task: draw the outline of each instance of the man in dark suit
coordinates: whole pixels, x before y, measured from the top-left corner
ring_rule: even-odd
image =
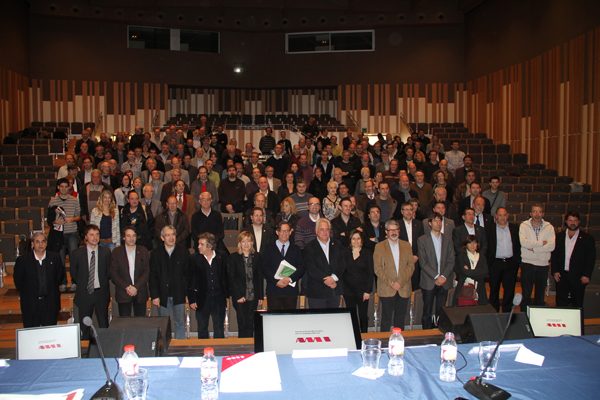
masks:
[[[33,235],[33,251],[17,257],[14,269],[14,283],[20,294],[20,302],[23,324],[24,328],[43,326],[56,325],[59,311],[61,307],[59,287],[65,275],[65,269],[59,253],[46,251],[48,241],[44,233],[38,232]]]
[[[266,248],[269,245],[275,242],[275,231],[267,224],[263,224],[264,216],[264,209],[254,206],[251,218],[253,224],[242,230],[250,233],[253,235],[255,251],[262,253]]]
[[[427,222],[430,227],[431,232],[418,238],[418,254],[421,276],[420,281],[423,297],[423,306],[422,329],[431,329],[433,325],[432,313],[435,319],[436,324],[442,309],[446,303],[448,291],[453,286],[454,274],[455,255],[452,241],[450,237],[441,233],[443,221],[443,216],[437,213],[432,213]],[[435,314],[433,314],[433,304],[435,300],[436,308]],[[440,253],[438,258],[438,248]]]
[[[269,310],[286,309],[296,309],[297,301],[300,285],[299,280],[305,275],[305,265],[301,248],[289,241],[292,230],[288,222],[282,222],[278,224],[276,232],[278,237],[278,240],[265,247],[264,252],[261,252],[263,256],[263,274],[266,281],[266,286],[267,306]],[[296,268],[295,272],[289,276],[284,276],[280,279],[275,278],[275,275],[283,259]]]
[[[410,189],[410,182],[408,176],[404,175],[400,177],[399,184],[398,188],[391,192],[391,196],[396,200],[398,204],[402,204],[409,201],[412,197],[418,199],[418,195],[416,191]],[[398,206],[392,219],[400,219],[398,211]]]
[[[340,298],[343,293],[341,281],[345,268],[344,262],[342,257],[343,249],[339,241],[331,237],[331,222],[325,218],[321,218],[316,223],[316,229],[317,237],[305,245],[303,252],[307,275],[306,292],[310,308],[338,308],[340,305]]]
[[[204,232],[208,232],[213,234],[217,243],[217,251],[227,251],[226,247],[223,242],[224,234],[224,226],[222,216],[220,212],[213,209],[212,204],[213,201],[210,192],[204,192],[199,195],[199,202],[201,206],[198,209],[193,215],[191,219],[191,225],[192,247],[197,250],[198,244],[198,235]]]
[[[110,174],[110,167],[108,161],[104,161],[100,163],[99,162],[98,168],[102,173],[101,178],[103,183],[111,187],[113,192],[119,187],[119,182],[118,182],[116,177],[115,176]]]
[[[132,225],[124,228],[124,241],[125,245],[116,247],[111,254],[110,263],[110,273],[111,279],[115,285],[115,299],[118,304],[119,316],[124,317],[130,317],[133,307],[133,315],[137,317],[142,317],[146,315],[146,303],[149,297],[147,285],[149,278],[149,264],[150,256],[148,250],[144,247],[137,244],[137,231]]]
[[[464,223],[457,226],[456,227],[453,232],[453,240],[455,253],[457,257],[462,253],[463,240],[469,235],[474,235],[477,237],[480,247],[480,254],[487,254],[488,247],[486,231],[483,228],[474,224],[475,216],[475,211],[469,207],[463,211],[463,217]]]
[[[421,273],[418,254],[418,238],[424,234],[423,222],[413,218],[414,213],[414,209],[410,202],[405,202],[401,207],[402,219],[398,221],[399,225],[399,239],[408,242],[411,246],[415,268],[411,279],[411,283],[413,291],[418,290]]]
[[[489,271],[489,283],[490,289],[489,302],[498,312],[500,308],[499,299],[500,286],[502,285],[503,289],[503,299],[502,312],[510,312],[512,305],[520,262],[521,262],[521,246],[518,227],[508,223],[509,213],[504,207],[499,207],[496,213],[496,222],[485,226],[486,233],[488,241],[488,250],[485,255],[487,260]]]
[[[149,290],[153,305],[157,307],[159,316],[170,316],[172,310],[175,327],[175,339],[185,339],[185,310],[186,296],[189,296],[188,286],[190,270],[190,259],[188,249],[176,245],[176,231],[172,226],[168,225],[161,230],[161,239],[165,244],[153,250],[150,254]]]
[[[429,204],[423,211],[424,216],[427,217],[431,214],[436,203],[443,202],[445,207],[445,214],[443,214],[446,219],[450,219],[455,222],[458,218],[458,214],[457,209],[452,202],[452,199],[447,200],[447,192],[446,188],[436,187],[434,190],[434,198]]]
[[[446,203],[440,201],[435,204],[433,208],[432,212],[436,212],[441,215],[443,219],[442,224],[441,233],[447,235],[452,240],[452,233],[455,228],[455,224],[453,220],[449,218],[445,217],[446,207]],[[431,231],[431,226],[427,223],[423,223],[424,230],[424,234],[429,234]]]
[[[77,286],[74,303],[79,308],[79,320],[81,324],[82,340],[89,340],[89,332],[90,328],[81,323],[86,316],[91,317],[95,312],[99,328],[108,328],[108,308],[110,301],[110,289],[109,284],[110,274],[109,270],[111,251],[107,248],[98,246],[100,235],[99,228],[95,225],[88,225],[84,230],[86,245],[74,251],[70,261],[70,272],[72,280]]]
[[[477,225],[485,228],[490,225],[494,224],[494,219],[486,210],[486,199],[481,196],[477,196],[473,202],[473,208],[475,212],[475,225]]]
[[[198,327],[198,338],[209,339],[208,325],[212,316],[214,332],[214,338],[224,338],[224,329],[226,301],[229,297],[229,285],[227,255],[216,251],[216,239],[211,233],[205,232],[198,236],[198,252],[190,256],[190,282],[188,292],[188,298],[191,309],[196,311],[196,316]]]
[[[455,170],[455,175],[458,186],[459,185],[466,180],[466,173],[469,171],[475,171],[475,179],[480,182],[481,180],[481,171],[473,166],[472,158],[470,155],[466,155],[463,159],[464,166],[459,168]]]
[[[594,237],[587,233],[583,232],[579,229],[580,219],[580,214],[576,211],[568,211],[565,217],[565,224],[567,229],[559,233],[556,238],[556,246],[551,256],[551,261],[552,273],[556,282],[556,303],[558,307],[565,307],[569,305],[568,298],[570,294],[573,307],[583,307],[585,289],[590,280],[594,267],[596,259],[596,250]]]
[[[259,191],[248,196],[248,204],[254,204],[254,196],[258,193],[262,193],[266,198],[266,204],[265,208],[270,211],[273,216],[276,216],[280,211],[280,199],[274,191],[270,190],[268,180],[266,177],[259,177],[258,182]]]
[[[167,203],[167,208],[163,211],[155,218],[154,233],[155,237],[160,237],[160,233],[165,226],[172,225],[175,229],[177,233],[176,245],[180,246],[189,247],[187,243],[191,231],[190,226],[190,219],[186,214],[177,207],[177,198],[174,196],[169,196]]]
[[[475,202],[476,198],[481,196],[482,191],[481,184],[477,181],[473,181],[470,186],[470,195],[460,200],[458,207],[458,214],[462,216],[462,211],[467,207],[475,208]],[[484,202],[483,214],[484,213],[489,215],[491,211],[491,205],[489,199],[482,197]],[[479,213],[476,214],[479,215]]]
[[[367,218],[363,224],[363,232],[365,239],[364,247],[370,250],[373,252],[376,244],[382,242],[386,237],[385,228],[385,224],[380,220],[381,212],[379,206],[373,204],[368,210]]]

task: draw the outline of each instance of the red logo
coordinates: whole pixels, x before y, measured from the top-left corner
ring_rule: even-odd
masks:
[[[61,348],[61,345],[59,344],[54,344],[50,345],[40,345],[39,348],[40,350],[45,349]]]
[[[562,328],[566,327],[566,324],[562,323],[564,324],[558,323],[547,323],[547,327],[564,327]]]
[[[304,338],[297,338],[296,343],[311,343],[318,342],[316,343],[325,342],[331,342],[331,339],[328,337],[308,337]]]

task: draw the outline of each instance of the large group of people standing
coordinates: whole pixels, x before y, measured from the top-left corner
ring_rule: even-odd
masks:
[[[191,130],[187,125],[144,133],[138,126],[132,136],[119,134],[113,140],[103,133],[97,140],[86,130],[58,174],[57,193],[48,206],[49,235],[35,234],[34,251],[17,259],[15,283],[20,291],[25,326],[56,324],[61,293],[70,288],[63,266],[69,254],[71,286],[81,319],[95,313],[100,327],[108,327],[109,279],[114,283],[119,315],[145,316],[148,298],[161,315],[173,315],[176,340],[185,338],[185,303],[196,313],[199,338],[209,338],[208,325],[212,317],[215,338],[223,337],[226,302],[229,297],[237,315],[240,338],[253,336],[253,311],[262,306],[271,309],[295,309],[300,294],[306,296],[310,308],[340,307],[342,296],[347,307],[357,308],[362,332],[368,331],[367,302],[377,292],[382,306],[381,330],[388,331],[393,326],[403,328],[412,291],[423,290],[423,328],[433,327],[452,287],[456,287],[454,305],[491,303],[496,309],[509,310],[520,265],[524,304],[528,304],[535,285],[535,304],[543,304],[550,257],[560,293],[556,300],[580,304],[595,261],[594,241],[578,228],[580,215],[571,211],[566,218],[566,233],[556,239],[554,227],[544,220],[542,204],[531,207],[531,218],[519,227],[509,224],[505,193],[499,190],[500,177],[489,178],[490,189],[483,191],[481,174],[455,140],[446,152],[436,136],[427,137],[422,130],[403,141],[397,136],[379,134],[375,143],[349,129],[341,140],[309,119],[297,144],[292,144],[282,130],[277,141],[271,128],[266,129],[257,149],[249,142],[242,147],[219,126],[211,127],[203,116],[200,125]],[[227,220],[239,217],[243,221],[236,248],[230,253],[223,242]],[[574,250],[578,245],[586,248],[585,256]],[[500,285],[504,291],[504,302],[499,304]],[[37,267],[52,264],[52,273]],[[485,281],[489,276],[490,294],[488,299]],[[83,338],[90,334],[82,327]]]

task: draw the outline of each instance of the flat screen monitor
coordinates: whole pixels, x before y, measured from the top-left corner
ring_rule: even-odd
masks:
[[[529,306],[527,311],[530,324],[536,337],[555,337],[565,335],[579,336],[583,335],[583,327],[582,308],[563,308],[553,307]]]
[[[33,360],[54,359],[81,358],[80,333],[80,329],[79,324],[66,324],[60,325],[20,329],[16,330],[16,355],[18,360]]]
[[[361,349],[361,334],[356,311],[345,308],[337,308],[335,309],[314,309],[255,311],[255,352],[274,351],[278,354],[291,354],[293,350],[346,348],[350,350]]]

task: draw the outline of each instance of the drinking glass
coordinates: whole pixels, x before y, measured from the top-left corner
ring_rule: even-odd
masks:
[[[483,371],[490,360],[498,342],[486,341],[482,341],[479,346],[479,352],[480,370]],[[495,355],[494,360],[490,364],[486,372],[483,376],[485,379],[492,380],[496,378],[496,373],[498,361],[501,352],[497,351]]]
[[[148,385],[148,379],[147,370],[143,368],[139,368],[139,373],[131,375],[123,374],[124,384],[124,389],[127,399],[132,400],[146,400],[146,396]]]
[[[377,339],[366,339],[362,341],[361,352],[363,363],[363,367],[366,373],[372,374],[376,374],[378,372],[380,357],[381,359],[381,341]]]

